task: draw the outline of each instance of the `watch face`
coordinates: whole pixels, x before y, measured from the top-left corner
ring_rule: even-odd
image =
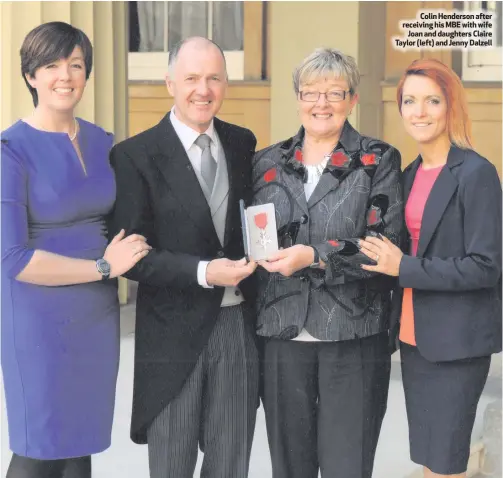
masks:
[[[98,270],[102,275],[109,275],[110,273],[110,264],[104,259],[98,259],[96,263]]]

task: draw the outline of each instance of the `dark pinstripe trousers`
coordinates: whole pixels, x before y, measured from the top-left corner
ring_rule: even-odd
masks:
[[[251,327],[245,326],[242,305],[222,308],[211,336],[196,365],[180,393],[155,419],[147,431],[150,478],[193,478],[199,446],[204,455],[201,478],[247,478],[258,400],[258,357]]]

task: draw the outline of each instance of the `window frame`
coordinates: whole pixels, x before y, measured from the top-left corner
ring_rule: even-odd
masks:
[[[247,73],[250,69],[249,62],[245,62],[246,58],[246,49],[250,47],[252,43],[257,43],[257,38],[261,43],[263,35],[257,36],[256,34],[252,42],[247,37],[247,33],[250,29],[246,22],[257,17],[257,12],[262,17],[263,2],[243,2],[243,19],[244,27],[243,50],[235,51],[224,51],[224,55],[226,60],[228,77],[231,81],[241,81],[246,79]],[[169,52],[128,52],[128,81],[164,81],[167,71],[167,67],[169,59]],[[212,16],[212,9],[209,7],[208,24],[208,30],[211,34]],[[260,58],[253,59],[253,63],[258,63],[262,64],[262,45],[260,45]],[[164,19],[167,23],[167,14]],[[253,28],[256,30],[256,23]]]
[[[486,49],[462,51],[462,64],[461,75],[463,81],[477,81],[481,82],[496,81],[502,81],[502,70],[503,66],[502,62],[503,46],[499,46],[491,49]],[[462,3],[464,11],[481,10],[481,2],[465,1]],[[501,21],[501,19],[496,19],[496,21]]]
[[[164,81],[167,71],[167,67],[169,59],[169,52],[128,52],[128,80],[133,81]],[[244,80],[244,51],[224,51],[227,67],[227,71],[229,80]]]

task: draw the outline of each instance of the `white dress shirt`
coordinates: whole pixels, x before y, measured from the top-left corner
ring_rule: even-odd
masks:
[[[176,116],[174,106],[170,115],[170,121],[186,152],[200,183],[205,184],[201,174],[201,165],[202,149],[194,143],[201,134],[207,134],[211,138],[210,146],[210,150],[213,157],[217,162],[223,159],[225,159],[221,143],[215,130],[213,120],[211,122],[207,130],[203,133],[198,132],[179,120]],[[239,288],[231,287],[226,287],[221,306],[230,306],[240,304],[244,299]],[[197,274],[198,284],[205,288],[214,288],[207,284],[206,277],[206,272],[209,261],[200,261],[198,265]]]

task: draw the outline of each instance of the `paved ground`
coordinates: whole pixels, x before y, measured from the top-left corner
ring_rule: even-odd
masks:
[[[111,449],[93,458],[93,478],[148,478],[147,447],[133,444],[129,439],[129,430],[132,394],[133,364],[133,306],[126,306],[122,312],[122,324],[123,336],[121,340],[121,361],[118,380],[116,408]],[[394,354],[392,377],[389,394],[388,409],[384,422],[376,457],[374,478],[404,478],[418,467],[408,459],[408,439],[404,400],[397,354]],[[271,473],[263,409],[259,408],[254,442],[252,452],[249,478],[271,478]],[[473,433],[473,440],[480,439],[482,428],[482,414],[488,404],[501,396],[501,376],[490,379],[479,405],[479,411]],[[1,477],[5,477],[10,455],[8,444],[5,409],[2,405]],[[494,369],[496,376],[501,369],[500,365]],[[195,476],[199,476],[200,458]]]

